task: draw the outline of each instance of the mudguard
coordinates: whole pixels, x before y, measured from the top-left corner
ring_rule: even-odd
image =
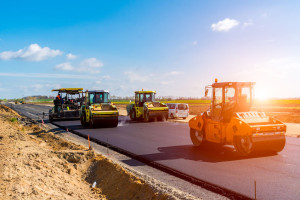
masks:
[[[203,116],[204,115],[198,115],[200,116],[196,116],[189,120],[189,127],[192,129],[201,131],[203,128],[204,123]]]

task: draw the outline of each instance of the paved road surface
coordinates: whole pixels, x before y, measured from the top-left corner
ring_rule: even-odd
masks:
[[[194,177],[240,193],[249,197],[254,197],[254,182],[256,179],[257,187],[257,199],[299,199],[300,195],[300,138],[287,137],[287,143],[285,149],[280,153],[273,155],[259,155],[248,158],[240,158],[231,147],[225,147],[221,148],[215,147],[212,149],[207,148],[199,149],[193,147],[190,141],[188,125],[183,123],[158,122],[150,123],[128,123],[123,117],[117,128],[88,129],[81,126],[79,121],[64,121],[56,122],[59,126],[64,126],[76,131],[94,138],[130,152],[143,158]],[[16,109],[30,116],[42,111],[43,109],[47,110],[49,109],[42,106],[24,105],[15,105]],[[134,163],[131,159],[122,161],[130,165]]]

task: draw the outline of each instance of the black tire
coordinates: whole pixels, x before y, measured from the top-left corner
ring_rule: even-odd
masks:
[[[117,127],[118,125],[118,119],[117,119],[112,122],[111,123],[111,127]]]
[[[53,117],[49,115],[49,122],[52,123],[53,121]]]
[[[277,142],[278,143],[273,146],[275,146],[274,149],[275,152],[280,152],[284,149],[286,142],[286,138],[284,138],[284,139]]]
[[[174,119],[174,116],[172,112],[170,115],[171,120],[172,119]]]
[[[186,118],[187,117],[183,117],[184,121]]]
[[[164,117],[164,119],[162,120],[167,121],[168,119],[168,114],[165,114]]]
[[[92,118],[89,120],[89,128],[94,128],[95,126],[95,125]]]
[[[88,124],[85,119],[85,115],[80,117],[80,121],[82,126],[87,126]]]
[[[252,140],[249,136],[236,136],[234,139],[234,145],[237,152],[242,156],[247,156],[251,154],[253,149],[253,145]]]
[[[81,125],[84,126],[85,125],[84,120],[82,115],[80,118]]]
[[[190,136],[191,140],[194,145],[195,146],[199,147],[204,145],[206,143],[205,138],[205,136],[204,131],[199,131],[194,129],[190,129]]]
[[[131,120],[135,120],[136,118],[136,114],[135,110],[132,110],[130,113],[130,118]]]

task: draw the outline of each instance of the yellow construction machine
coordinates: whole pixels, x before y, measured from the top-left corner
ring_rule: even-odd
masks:
[[[141,90],[143,91],[136,91],[135,94],[135,102],[134,104],[130,104],[126,107],[127,111],[127,114],[130,116],[131,120],[143,120],[147,122],[150,121],[157,120],[155,119],[160,120],[164,121],[164,120],[168,119],[168,107],[163,103],[162,103],[155,101],[155,97],[156,91],[145,91]]]
[[[233,145],[238,153],[242,156],[246,156],[256,151],[269,151],[278,152],[282,151],[285,145],[286,138],[285,140],[286,125],[279,121],[267,115],[263,112],[251,111],[253,99],[253,88],[255,84],[254,82],[218,82],[217,78],[212,85],[206,86],[205,95],[207,97],[208,89],[212,89],[212,100],[210,109],[200,115],[193,118],[189,121],[190,135],[192,142],[195,146],[200,146],[206,143],[216,143],[224,145]]]
[[[86,91],[85,94],[85,101],[80,110],[80,118],[81,124],[85,126],[89,125],[90,129],[97,126],[106,127],[116,127],[118,124],[118,119],[119,113],[115,105],[110,102],[109,101],[109,92],[106,90],[96,90],[92,91]]]

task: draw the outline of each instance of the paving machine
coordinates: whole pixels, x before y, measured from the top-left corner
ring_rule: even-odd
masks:
[[[79,112],[82,102],[82,96],[83,88],[61,88],[59,89],[53,89],[52,92],[58,92],[58,94],[55,100],[53,100],[54,106],[49,111],[49,121],[51,122],[55,120],[79,119]]]
[[[253,88],[255,84],[254,82],[218,82],[216,78],[216,82],[209,86],[206,86],[205,95],[206,97],[209,89],[209,87],[212,91],[212,100],[210,109],[200,115],[193,118],[189,121],[190,135],[192,142],[195,146],[199,146],[209,142],[225,145],[233,145],[238,153],[242,156],[246,156],[255,151],[268,151],[279,152],[283,150],[286,141],[285,137],[286,129],[286,125],[274,118],[269,116],[264,112],[251,111],[251,108],[253,100]]]
[[[141,90],[143,91],[136,91],[135,94],[135,102],[136,103],[127,105],[126,110],[127,108],[127,114],[130,116],[131,120],[138,120],[151,121],[156,119],[159,120],[164,120],[168,119],[168,107],[163,103],[162,103],[155,101],[155,97],[156,91],[145,91]]]
[[[92,91],[85,91],[84,106],[83,104],[80,110],[80,120],[82,125],[84,126],[88,126],[91,128],[98,126],[107,127],[117,127],[118,123],[118,119],[119,113],[115,105],[110,102],[109,101],[109,92],[106,90],[96,90]]]

